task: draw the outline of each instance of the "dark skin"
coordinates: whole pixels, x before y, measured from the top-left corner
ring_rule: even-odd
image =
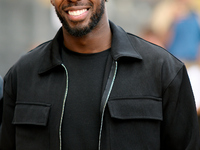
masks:
[[[67,48],[73,51],[80,53],[96,53],[109,49],[111,46],[111,41],[112,37],[107,15],[106,10],[106,8],[102,16],[102,17],[96,26],[90,32],[83,36],[79,37],[74,36],[69,33],[64,27],[62,27],[63,31],[64,43]],[[66,21],[72,29],[75,28],[82,28],[88,25],[91,20],[90,18],[98,9],[102,0],[51,0],[52,5],[53,5],[58,12]],[[70,14],[70,12],[68,11],[74,12],[81,13],[79,14]],[[79,11],[85,11],[83,10],[88,10],[82,13],[78,12]],[[79,3],[85,4],[83,5],[85,6],[80,6]],[[68,7],[69,4],[75,4],[72,6]],[[104,5],[105,5],[105,1],[103,0],[104,1]]]

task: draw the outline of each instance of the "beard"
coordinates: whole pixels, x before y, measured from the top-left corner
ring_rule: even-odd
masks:
[[[69,23],[65,20],[65,18],[61,16],[57,9],[55,9],[57,15],[64,28],[65,28],[70,35],[77,37],[82,37],[87,34],[91,32],[97,25],[101,19],[103,14],[104,14],[105,8],[104,1],[102,0],[101,3],[93,15],[91,16],[90,21],[87,26],[83,27],[73,27],[75,28],[70,27]],[[78,25],[78,22],[77,23]]]

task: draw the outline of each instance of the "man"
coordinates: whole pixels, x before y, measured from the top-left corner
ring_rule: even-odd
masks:
[[[39,46],[21,58],[9,71],[5,77],[3,118],[2,129],[1,149],[6,150],[100,150],[143,150],[147,149],[156,150],[164,149],[169,150],[200,150],[197,117],[193,96],[185,67],[182,63],[162,48],[147,42],[131,34],[127,34],[123,29],[108,21],[104,0],[51,0],[60,19],[63,25],[53,40],[45,43]]]

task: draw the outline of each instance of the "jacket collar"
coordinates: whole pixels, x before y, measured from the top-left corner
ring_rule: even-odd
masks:
[[[141,55],[136,51],[136,49],[133,44],[130,40],[127,33],[120,27],[115,25],[115,24],[110,21],[110,25],[112,33],[112,39],[111,54],[114,60],[118,60],[122,57],[127,57],[137,59],[142,59]]]
[[[127,34],[121,27],[117,26],[113,23],[110,20],[110,25],[112,33],[112,37],[111,54],[112,58],[117,61],[118,60],[123,57],[126,57],[136,59],[142,59],[141,55],[137,52],[135,47],[134,46],[131,42]],[[46,45],[43,52],[40,63],[39,74],[50,70],[57,66],[62,64],[62,61],[60,53],[62,49],[63,41],[63,35],[62,28],[60,28],[53,40],[49,42],[50,43]]]
[[[37,73],[41,74],[46,72],[52,69],[57,66],[61,65],[62,64],[61,53],[63,42],[63,34],[62,29],[61,27],[52,41],[47,42],[47,44],[44,43],[45,46],[42,49],[41,47],[42,54],[40,60],[41,58],[39,65],[39,72]],[[37,47],[40,48],[40,47],[41,46]]]

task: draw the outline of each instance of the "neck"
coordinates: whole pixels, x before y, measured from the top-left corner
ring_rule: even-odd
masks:
[[[63,27],[64,39],[64,45],[69,49],[76,52],[81,53],[96,53],[109,49],[111,46],[111,41],[112,37],[110,28],[108,20],[104,20],[106,21],[100,21],[96,27],[89,33],[86,35],[82,37],[76,37],[69,35],[69,34]]]

